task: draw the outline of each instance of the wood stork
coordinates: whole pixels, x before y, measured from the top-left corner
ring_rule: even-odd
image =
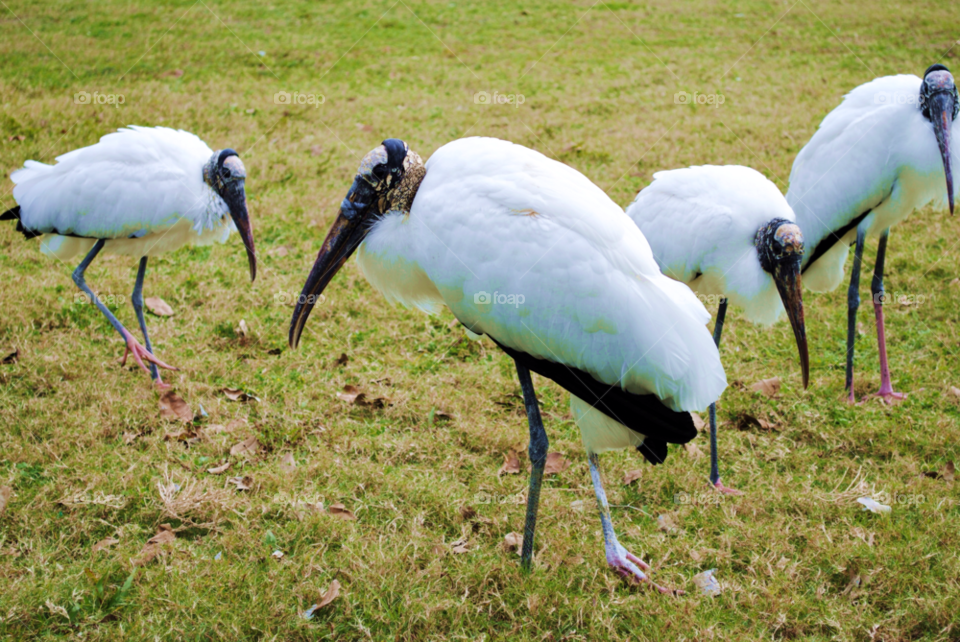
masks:
[[[597,465],[597,453],[614,448],[636,447],[655,464],[667,455],[667,443],[685,443],[697,435],[688,409],[703,408],[716,399],[726,384],[717,349],[704,326],[710,315],[687,287],[662,275],[641,232],[602,191],[576,170],[521,146],[490,138],[467,138],[442,146],[426,164],[401,140],[389,139],[365,156],[303,288],[291,322],[289,345],[296,347],[313,306],[331,279],[356,249],[362,274],[390,301],[432,312],[445,304],[473,335],[487,335],[515,361],[528,416],[532,469],[522,553],[522,566],[530,569],[538,500],[548,445],[530,375],[531,370],[558,383],[573,395],[582,433],[601,516],[607,561],[623,576],[649,582],[642,569],[650,569],[617,542]]]
[[[937,63],[926,69],[923,80],[911,74],[878,78],[853,90],[823,121],[815,135],[800,152],[793,165],[787,201],[795,211],[809,250],[803,261],[804,282],[813,291],[831,291],[841,283],[849,245],[855,246],[848,296],[848,317],[846,383],[850,403],[855,401],[853,382],[854,343],[863,247],[866,236],[880,236],[871,288],[876,318],[882,383],[877,395],[887,401],[905,396],[892,390],[886,348],[883,309],[884,296],[883,275],[885,255],[890,227],[915,210],[929,204],[953,210],[955,197],[950,158],[960,153],[957,141],[960,133],[956,120],[960,103],[953,77],[946,67]]]
[[[626,212],[639,227],[650,244],[655,258],[663,273],[688,285],[701,296],[717,297],[719,303],[713,339],[719,347],[728,301],[743,309],[745,316],[753,322],[768,325],[776,322],[785,308],[798,346],[804,388],[809,382],[809,361],[801,289],[801,259],[804,248],[803,237],[792,210],[777,187],[756,170],[741,166],[711,166],[707,165],[657,172],[651,185],[641,190]],[[716,434],[716,406],[710,405],[711,483],[722,492],[738,493],[722,484],[718,470]]]
[[[161,381],[158,367],[176,370],[154,356],[143,314],[142,288],[148,258],[191,244],[225,242],[232,229],[238,230],[247,251],[251,280],[255,279],[256,262],[252,232],[246,206],[244,186],[246,171],[237,153],[231,149],[214,151],[194,134],[181,130],[132,126],[102,137],[99,143],[58,156],[56,165],[49,165],[30,160],[10,175],[15,185],[13,194],[18,206],[0,215],[0,220],[17,220],[17,228],[27,239],[42,236],[40,250],[65,262],[79,253],[86,255],[72,275],[76,285],[93,301],[127,343],[122,364],[130,353],[143,370],[148,371],[159,387],[169,387]],[[84,271],[100,252],[140,257],[139,269],[131,299],[147,348],[135,340],[84,281]]]

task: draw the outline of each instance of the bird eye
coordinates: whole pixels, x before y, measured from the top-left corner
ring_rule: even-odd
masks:
[[[383,181],[386,177],[387,173],[387,167],[383,164],[379,164],[373,168],[373,174],[379,181]]]

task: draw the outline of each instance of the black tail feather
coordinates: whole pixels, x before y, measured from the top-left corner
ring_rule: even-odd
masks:
[[[24,235],[25,238],[29,239],[41,236],[41,233],[26,229],[23,225],[20,215],[21,207],[17,206],[0,214],[0,221],[7,220],[17,220],[17,226],[16,230]]]
[[[630,429],[647,437],[638,450],[649,461],[654,464],[662,463],[667,455],[667,443],[683,444],[689,442],[698,434],[690,413],[672,411],[654,394],[642,395],[626,392],[618,385],[610,385],[597,381],[587,372],[561,364],[533,357],[528,354],[511,349],[497,342],[498,346],[516,361],[540,375],[551,379],[566,390]]]

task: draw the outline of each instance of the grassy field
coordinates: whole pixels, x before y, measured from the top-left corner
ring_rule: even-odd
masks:
[[[194,131],[215,148],[235,147],[246,163],[248,198],[262,269],[251,287],[240,242],[181,251],[150,262],[144,295],[161,297],[175,310],[172,317],[147,316],[157,355],[182,369],[171,380],[198,420],[189,426],[161,418],[157,394],[141,371],[117,365],[123,345],[95,308],[76,297],[69,266],[44,256],[9,225],[0,226],[0,357],[18,350],[16,362],[0,365],[0,486],[12,492],[0,518],[0,638],[111,640],[519,639],[532,640],[960,640],[960,490],[950,479],[925,476],[960,458],[958,340],[957,223],[946,214],[921,211],[893,231],[886,290],[913,304],[886,306],[894,386],[911,394],[899,406],[842,404],[845,292],[806,296],[812,385],[803,391],[790,327],[758,328],[729,315],[722,352],[731,385],[719,406],[723,479],[747,494],[722,498],[708,489],[705,434],[654,469],[633,452],[601,458],[620,541],[654,565],[657,580],[689,591],[678,599],[629,586],[607,567],[583,448],[561,389],[537,379],[551,445],[571,463],[544,487],[534,573],[521,574],[517,555],[501,547],[506,533],[522,530],[525,475],[498,475],[506,452],[526,449],[527,430],[513,364],[489,342],[466,341],[448,313],[435,318],[388,306],[349,263],[313,314],[298,352],[285,347],[291,305],[362,155],[387,137],[401,137],[425,158],[446,141],[469,135],[493,135],[532,147],[583,172],[623,205],[660,169],[706,163],[750,164],[785,189],[794,156],[846,91],[879,75],[921,72],[936,60],[957,67],[955,8],[940,2],[606,2],[263,2],[206,0],[148,3],[4,0],[0,15],[0,165],[6,177],[28,158],[48,162],[125,124],[164,125]],[[137,264],[109,256],[93,263],[87,279],[130,329],[137,326],[129,302]],[[858,346],[858,392],[873,392],[880,382],[872,310],[865,304]],[[713,567],[724,590],[717,598],[699,595],[690,578]],[[723,95],[722,105],[677,105],[677,92]],[[777,399],[756,395],[749,384],[778,375],[784,383]],[[894,508],[888,516],[864,512],[854,499],[884,497]],[[336,580],[340,595],[308,620],[301,616]],[[336,397],[347,384],[385,402],[357,404]],[[9,178],[0,189],[0,211],[14,206]],[[509,104],[475,101],[479,92],[514,97]],[[233,402],[222,389],[240,389],[257,398]],[[750,416],[775,424],[761,430]],[[227,473],[206,472],[229,461]],[[675,527],[658,529],[661,514]]]

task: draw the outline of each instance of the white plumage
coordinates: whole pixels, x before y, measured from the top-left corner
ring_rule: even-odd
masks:
[[[824,119],[815,135],[797,156],[792,169],[787,199],[805,236],[809,257],[828,234],[843,227],[867,210],[873,210],[868,218],[868,236],[876,236],[917,209],[929,205],[944,209],[947,204],[944,167],[931,122],[923,116],[918,104],[922,80],[914,75],[896,75],[876,79],[856,88]],[[831,291],[841,283],[848,249],[857,235],[854,228],[812,265],[807,265],[804,274],[805,285],[815,291]],[[960,124],[952,122],[951,153],[954,158],[960,157]]]
[[[724,297],[744,311],[744,316],[753,322],[768,325],[778,320],[785,311],[774,281],[761,267],[755,240],[757,230],[776,217],[794,223],[794,213],[775,184],[754,169],[738,165],[718,166],[706,165],[656,172],[652,183],[639,193],[625,211],[641,230],[653,249],[654,256],[663,273],[685,283],[701,296]]]
[[[510,347],[542,359],[564,363],[591,373],[598,380],[638,394],[654,393],[674,410],[704,409],[725,388],[725,377],[710,335],[703,329],[710,316],[690,289],[662,275],[645,238],[612,200],[582,174],[533,150],[492,138],[467,138],[450,143],[438,149],[426,164],[427,172],[408,216],[390,212],[372,227],[358,254],[364,275],[390,300],[427,309],[444,302],[472,332],[487,334]],[[520,305],[484,303],[483,294],[525,297]]]
[[[200,244],[225,241],[235,227],[225,202],[203,179],[203,169],[214,151],[194,134],[181,130],[132,126],[104,136],[96,144],[60,155],[52,166],[31,160],[10,175],[15,185],[13,195],[21,209],[20,218],[26,228],[43,232],[42,250],[63,260],[89,251],[96,239],[108,239],[103,248],[104,253],[134,256],[155,256],[189,243]]]

